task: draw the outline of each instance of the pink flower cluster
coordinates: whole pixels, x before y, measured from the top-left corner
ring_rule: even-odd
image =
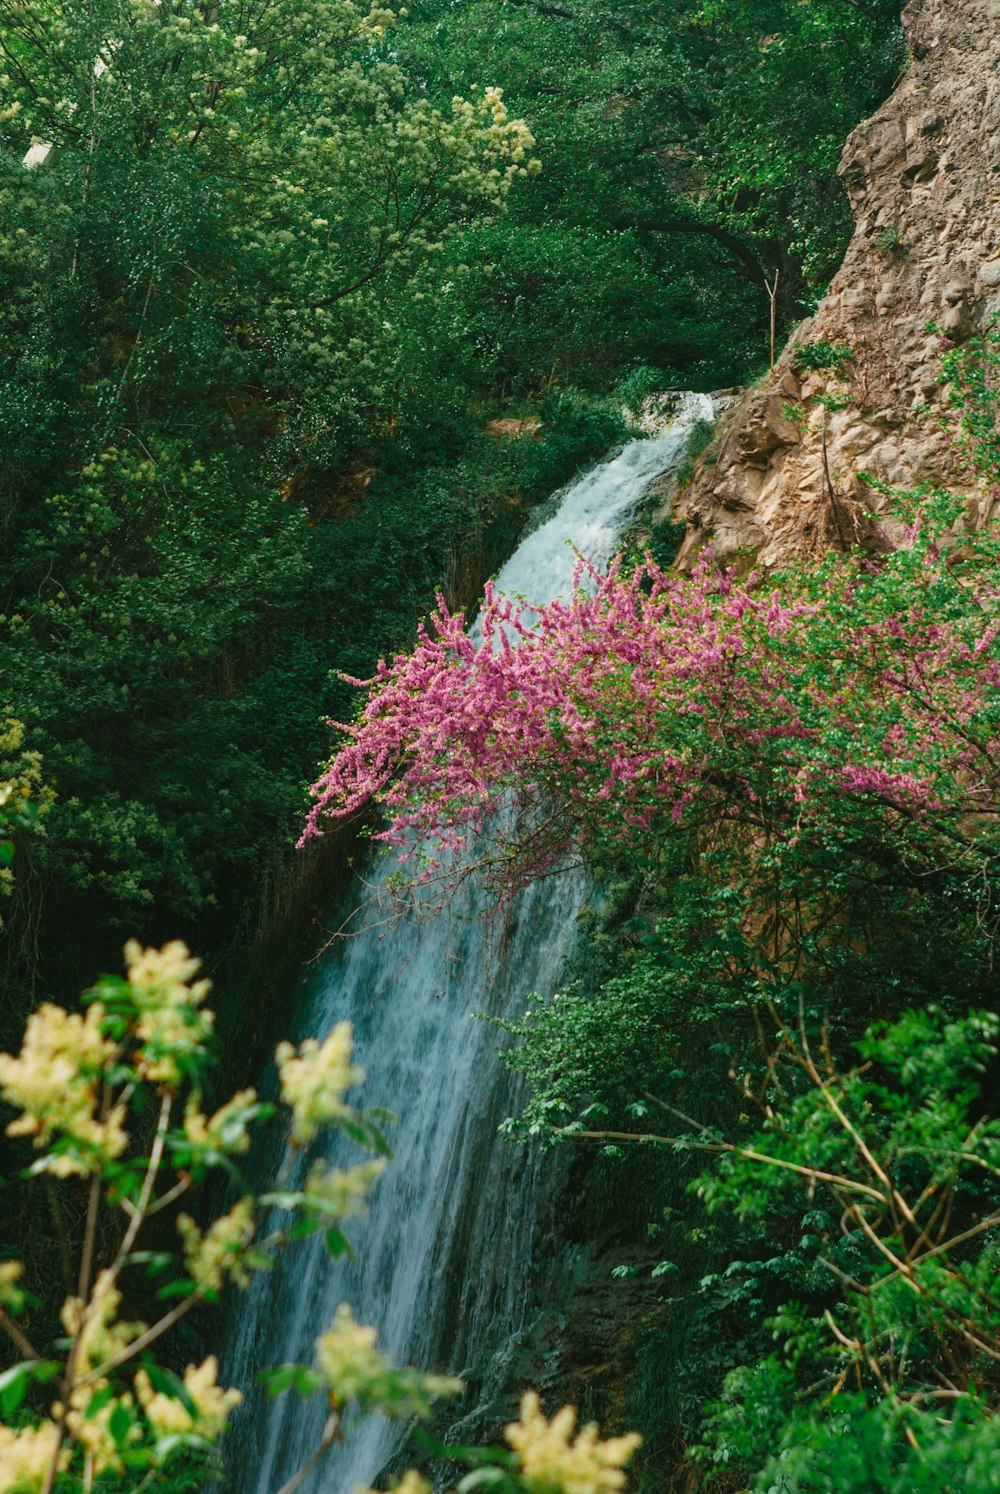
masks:
[[[501,805],[517,803],[515,878],[521,882],[558,863],[600,828],[623,840],[696,818],[785,825],[790,836],[852,799],[897,816],[954,820],[972,811],[993,812],[1000,796],[996,765],[1000,664],[989,608],[955,606],[963,593],[933,549],[911,580],[904,611],[891,575],[868,575],[852,561],[827,572],[823,590],[805,581],[780,587],[753,575],[742,582],[705,562],[690,579],[662,572],[648,559],[628,573],[616,562],[604,577],[581,562],[571,597],[528,612],[487,589],[477,644],[468,637],[462,615],[450,613],[443,601],[411,652],[379,665],[365,708],[313,791],[316,800],[302,839],[316,833],[324,816],[347,816],[375,799],[389,815],[383,838],[407,846],[423,845],[431,857],[459,849],[496,817]]]

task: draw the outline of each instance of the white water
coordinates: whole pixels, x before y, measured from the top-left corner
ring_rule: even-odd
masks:
[[[337,1020],[353,1021],[358,1059],[370,1076],[354,1103],[389,1107],[400,1117],[391,1137],[397,1157],[375,1188],[368,1218],[349,1229],[358,1259],[334,1266],[317,1237],[302,1243],[273,1275],[260,1274],[244,1298],[227,1380],[247,1389],[261,1367],[291,1361],[311,1362],[313,1341],[328,1326],[338,1302],[350,1301],[358,1321],[378,1327],[380,1345],[399,1363],[460,1373],[471,1368],[489,1340],[516,1331],[527,1291],[537,1166],[524,1149],[498,1143],[495,1130],[515,1099],[514,1081],[495,1056],[496,1032],[474,1015],[512,1013],[525,993],[553,991],[571,947],[584,890],[582,878],[568,874],[531,887],[511,907],[501,928],[486,919],[473,881],[464,883],[445,912],[433,917],[391,918],[388,879],[400,866],[388,852],[377,861],[364,918],[342,952],[326,957],[303,1002],[298,1031],[323,1037]],[[679,464],[694,424],[714,416],[709,396],[688,395],[665,435],[633,442],[564,491],[549,517],[527,536],[497,577],[497,592],[540,604],[570,590],[576,550],[603,566],[651,481]],[[230,1447],[233,1494],[273,1494],[309,1455],[319,1438],[324,1407],[287,1394],[271,1405],[254,1396],[234,1427]],[[304,1494],[346,1494],[372,1481],[394,1450],[399,1431],[386,1421],[372,1419],[358,1427],[303,1486]],[[361,1158],[334,1136],[328,1152],[341,1165]]]

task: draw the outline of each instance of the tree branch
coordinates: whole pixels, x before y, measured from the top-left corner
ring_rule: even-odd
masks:
[[[678,218],[659,220],[639,220],[626,225],[643,232],[699,235],[713,239],[744,265],[753,281],[766,293],[770,295],[770,279],[765,269],[749,246],[728,230],[717,225],[693,219]]]

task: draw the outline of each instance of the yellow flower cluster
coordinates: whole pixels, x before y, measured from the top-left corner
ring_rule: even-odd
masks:
[[[8,1135],[33,1135],[36,1146],[44,1146],[60,1133],[78,1144],[79,1151],[45,1158],[44,1167],[58,1176],[87,1173],[119,1155],[128,1142],[123,1126],[124,1108],[116,1105],[104,1118],[97,1117],[102,1069],[115,1052],[115,1045],[104,1037],[101,1030],[104,1013],[99,1003],[89,1007],[85,1015],[72,1014],[48,1002],[29,1018],[20,1055],[0,1054],[0,1091],[7,1102],[23,1112],[7,1126]]]
[[[35,1427],[27,1426],[15,1430],[0,1424],[0,1488],[7,1494],[37,1494],[44,1487],[57,1444],[58,1434],[55,1423],[45,1422]],[[59,1467],[65,1469],[70,1453],[65,1449],[60,1457]]]
[[[158,1082],[176,1085],[182,1076],[181,1060],[199,1052],[212,1029],[214,1013],[198,1010],[212,986],[208,979],[191,983],[201,964],[182,941],[172,941],[159,950],[142,948],[135,939],[125,945],[125,961],[138,1012],[136,1032],[143,1048],[143,1066],[148,1077]]]
[[[342,1099],[346,1091],[363,1080],[365,1071],[352,1065],[353,1033],[350,1022],[340,1022],[321,1045],[314,1038],[304,1041],[297,1051],[286,1041],[278,1045],[275,1056],[280,1075],[282,1099],[292,1108],[292,1134],[295,1141],[305,1143],[311,1141],[323,1124],[343,1118],[349,1112]]]
[[[194,1145],[214,1148],[228,1154],[242,1154],[248,1150],[251,1140],[247,1127],[247,1121],[239,1114],[256,1102],[256,1091],[252,1088],[238,1092],[209,1118],[204,1115],[192,1099],[185,1110],[184,1125],[185,1134]],[[224,1135],[233,1121],[229,1136]]]
[[[381,1384],[389,1363],[376,1348],[377,1329],[358,1325],[348,1304],[341,1304],[337,1309],[331,1329],[316,1341],[316,1365],[338,1402],[343,1403],[353,1399],[362,1399]]]
[[[113,1284],[109,1271],[98,1274],[89,1303],[84,1304],[78,1297],[67,1298],[61,1311],[61,1320],[68,1335],[77,1338],[76,1374],[79,1379],[98,1372],[87,1385],[78,1385],[72,1390],[66,1410],[66,1425],[71,1435],[92,1457],[96,1471],[122,1467],[122,1445],[111,1429],[112,1419],[119,1407],[129,1410],[134,1403],[130,1394],[109,1397],[96,1411],[91,1408],[95,1395],[107,1395],[109,1381],[99,1373],[112,1363],[147,1326],[141,1322],[127,1322],[117,1319],[122,1295]],[[134,1441],[140,1432],[133,1426],[127,1440]]]
[[[73,1390],[65,1423],[73,1438],[92,1458],[95,1472],[100,1473],[109,1470],[121,1471],[124,1467],[123,1453],[127,1445],[141,1439],[141,1427],[133,1420],[124,1437],[112,1432],[112,1420],[120,1408],[131,1413],[134,1406],[133,1397],[127,1392],[98,1403],[98,1410],[91,1409],[96,1392],[106,1392],[106,1382]]]
[[[386,1494],[432,1494],[432,1487],[416,1470],[408,1470],[399,1482],[386,1492]],[[378,1491],[360,1487],[355,1490],[355,1494],[378,1494]]]
[[[243,1397],[240,1391],[223,1389],[217,1384],[218,1360],[210,1355],[200,1366],[189,1365],[184,1373],[183,1384],[194,1410],[190,1412],[180,1399],[155,1391],[145,1371],[140,1369],[135,1376],[136,1392],[152,1430],[157,1437],[173,1435],[195,1435],[210,1441],[218,1440],[224,1430],[231,1410],[242,1403]]]
[[[505,1427],[506,1439],[517,1455],[522,1476],[529,1487],[539,1494],[613,1494],[624,1486],[625,1478],[623,1470],[642,1439],[634,1433],[600,1442],[596,1425],[588,1424],[581,1428],[575,1440],[571,1441],[576,1422],[576,1414],[572,1407],[563,1407],[549,1423],[541,1412],[537,1393],[529,1391],[521,1399],[520,1420]]]
[[[354,1400],[365,1406],[376,1407],[386,1414],[426,1414],[433,1397],[454,1393],[462,1388],[460,1381],[450,1377],[429,1375],[410,1369],[396,1369],[376,1347],[377,1330],[357,1324],[349,1305],[340,1304],[330,1330],[316,1341],[316,1366],[329,1387],[331,1401],[338,1406]]]
[[[24,1293],[18,1288],[17,1283],[23,1273],[23,1266],[21,1262],[15,1261],[0,1263],[0,1307],[10,1307],[16,1311],[20,1309],[24,1299]]]
[[[78,1377],[102,1369],[125,1349],[131,1341],[145,1331],[146,1325],[140,1322],[126,1322],[118,1320],[117,1315],[121,1302],[121,1294],[111,1282],[110,1272],[104,1271],[97,1276],[91,1298],[86,1304],[76,1297],[67,1297],[60,1314],[62,1324],[69,1336],[78,1338],[76,1365]]]
[[[183,1214],[177,1219],[177,1227],[182,1239],[187,1270],[197,1286],[213,1291],[220,1289],[226,1276],[230,1276],[241,1286],[245,1286],[250,1278],[244,1259],[245,1249],[253,1230],[253,1199],[244,1197],[228,1213],[214,1221],[204,1236],[191,1216]]]
[[[307,1207],[310,1202],[322,1212],[337,1218],[345,1218],[360,1215],[365,1212],[367,1196],[372,1186],[385,1169],[386,1163],[381,1159],[374,1159],[347,1170],[328,1169],[322,1161],[316,1161],[308,1175],[304,1190]]]

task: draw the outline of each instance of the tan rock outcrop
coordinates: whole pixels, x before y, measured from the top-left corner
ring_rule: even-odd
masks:
[[[891,486],[912,488],[926,482],[967,496],[970,521],[981,526],[990,516],[990,501],[962,465],[941,418],[947,403],[937,379],[943,339],[926,328],[933,322],[959,343],[983,328],[1000,307],[1000,0],[911,0],[902,14],[912,58],[900,86],[881,109],[849,136],[839,169],[856,217],[849,251],[816,315],[798,328],[766,388],[751,391],[725,422],[715,446],[677,505],[689,528],[679,559],[683,566],[711,539],[720,558],[750,549],[766,567],[849,543],[884,544],[878,525],[865,517],[882,503],[858,474],[868,472]],[[796,377],[796,349],[819,342],[852,350],[838,377],[828,370]],[[835,390],[845,398],[844,409],[825,411],[816,397]]]

